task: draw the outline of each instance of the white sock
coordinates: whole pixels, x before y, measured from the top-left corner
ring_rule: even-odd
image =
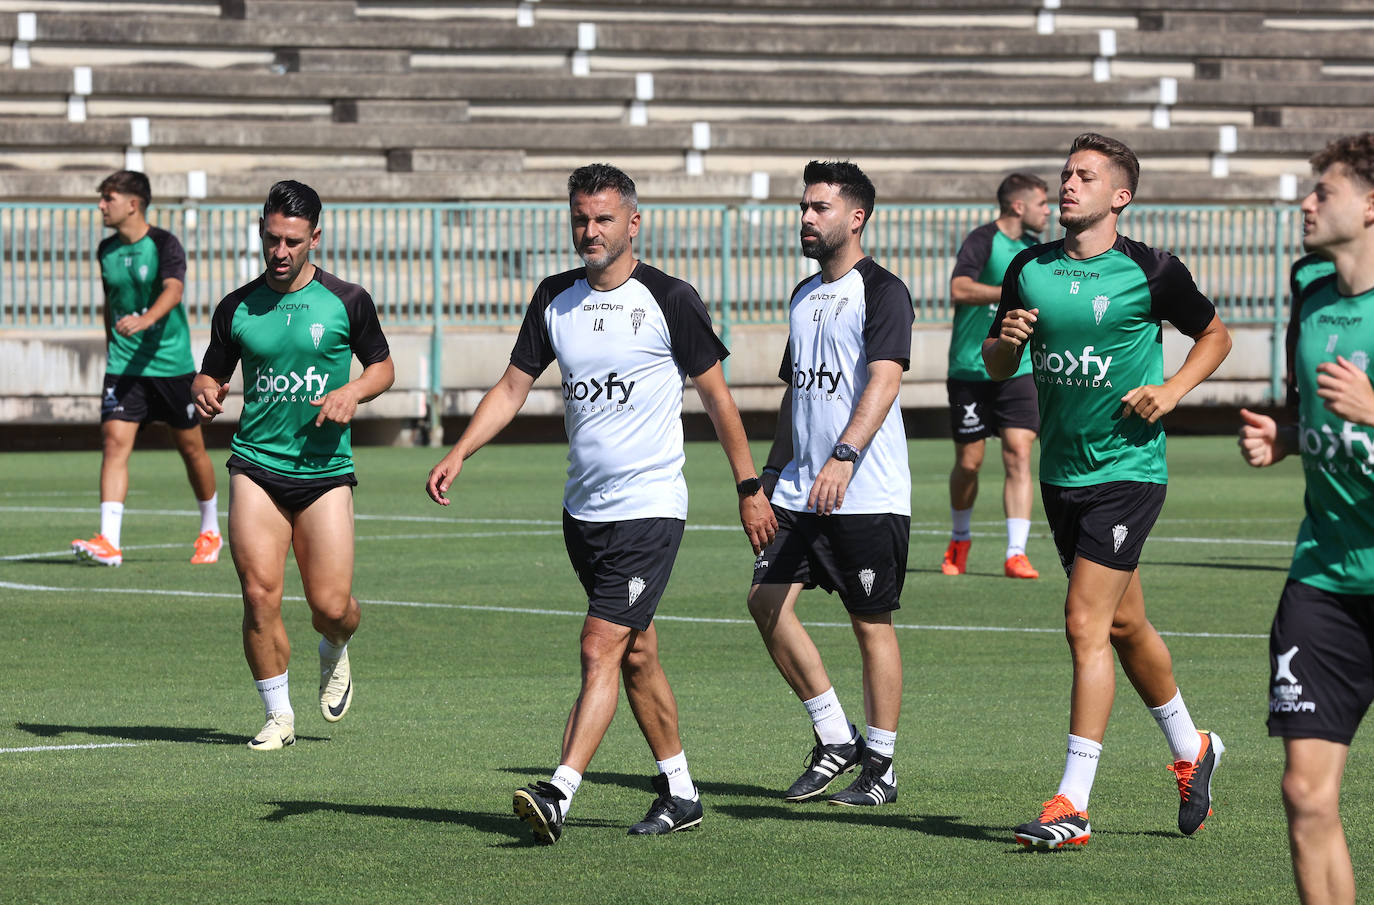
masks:
[[[274,712],[293,714],[289,696],[288,673],[284,671],[281,675],[262,680],[255,680],[255,686],[269,715]]]
[[[1185,760],[1194,763],[1200,753],[1201,739],[1181,695],[1181,691],[1176,691],[1175,696],[1164,705],[1149,708],[1150,712],[1165,735],[1175,761]]]
[[[1006,526],[1008,542],[1006,553],[1006,559],[1025,553],[1031,523],[1029,519],[1013,518],[1006,518]]]
[[[1069,734],[1065,769],[1057,794],[1065,795],[1078,811],[1086,811],[1103,745],[1092,740]]]
[[[803,702],[809,715],[821,743],[828,745],[847,743],[854,737],[854,733],[832,686],[820,695]]]
[[[207,500],[198,501],[201,519],[201,533],[208,532],[219,532],[218,520],[217,493]]]
[[[123,502],[102,501],[100,505],[101,527],[100,532],[116,549],[120,549],[122,518],[124,507]]]
[[[660,773],[665,774],[668,780],[670,794],[675,797],[694,801],[698,796],[696,788],[691,778],[684,751],[672,757],[662,761],[656,761],[656,765]]]
[[[346,650],[349,641],[346,641],[341,645],[336,646],[322,635],[318,648],[319,656],[325,660],[338,660]]]
[[[558,787],[564,794],[565,798],[557,803],[561,816],[566,817],[569,810],[573,796],[577,791],[582,780],[582,775],[566,765],[560,765],[555,771],[550,781],[552,785]]]
[[[866,742],[868,749],[879,755],[892,759],[895,751],[896,732],[881,729],[868,725],[866,729]],[[882,778],[884,782],[895,785],[895,776],[893,765],[889,764],[888,769]]]
[[[951,540],[962,541],[971,540],[971,522],[973,507],[961,510],[950,508],[952,528],[951,535]]]

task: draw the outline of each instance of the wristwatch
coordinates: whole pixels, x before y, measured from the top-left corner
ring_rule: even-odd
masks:
[[[760,491],[762,486],[761,481],[758,477],[750,477],[738,483],[736,487],[737,494],[742,497],[752,496]]]
[[[840,442],[835,445],[832,453],[832,457],[843,462],[856,462],[860,455],[860,450],[856,447],[848,443]]]

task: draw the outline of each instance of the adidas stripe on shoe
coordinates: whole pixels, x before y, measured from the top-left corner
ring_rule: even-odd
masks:
[[[865,742],[851,723],[852,738],[848,743],[831,745],[822,744],[817,736],[817,742],[807,757],[805,771],[784,793],[784,800],[797,802],[809,800],[823,794],[836,776],[853,769],[861,763],[865,752]]]
[[[1014,829],[1015,840],[1028,847],[1044,850],[1053,850],[1067,844],[1078,845],[1086,844],[1091,836],[1088,813],[1077,811],[1066,796],[1059,794],[1044,803],[1042,813],[1037,820],[1021,824]]]
[[[661,835],[694,828],[701,824],[704,812],[699,796],[695,799],[686,799],[673,796],[670,791],[667,776],[661,772],[650,781],[657,795],[643,820],[629,827],[628,835]]]
[[[897,797],[896,783],[888,783],[883,780],[892,764],[892,758],[876,754],[870,750],[865,755],[862,768],[858,777],[850,786],[829,798],[829,803],[833,805],[866,807],[895,802]]]

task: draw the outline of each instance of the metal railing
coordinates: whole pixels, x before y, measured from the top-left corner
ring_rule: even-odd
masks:
[[[455,204],[327,205],[322,218],[322,242],[314,260],[326,269],[371,291],[384,324],[433,328],[435,356],[441,353],[439,335],[444,327],[517,324],[528,299],[542,277],[575,267],[565,204]],[[645,205],[637,251],[642,259],[695,285],[727,341],[733,325],[783,323],[790,290],[816,267],[798,252],[796,207],[789,205]],[[1289,265],[1300,253],[1300,217],[1293,207],[1160,206],[1132,206],[1121,220],[1120,231],[1153,246],[1168,249],[1182,259],[1228,323],[1268,324],[1275,331],[1273,374],[1278,375]],[[94,205],[0,203],[0,328],[90,328],[102,325],[103,296],[93,254],[105,234]],[[947,285],[954,257],[966,233],[995,215],[991,207],[972,205],[880,205],[865,237],[865,249],[910,286],[919,323],[937,324],[951,319]],[[189,258],[185,308],[192,326],[206,326],[217,300],[262,271],[255,206],[206,205],[197,207],[154,206],[149,219],[180,237]]]

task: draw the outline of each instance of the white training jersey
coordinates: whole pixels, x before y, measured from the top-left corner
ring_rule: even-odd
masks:
[[[792,426],[793,458],[782,471],[771,499],[774,505],[798,512],[805,511],[808,497],[820,469],[827,463],[869,380],[868,365],[871,361],[895,360],[908,370],[914,310],[907,287],[900,279],[867,257],[834,283],[824,283],[819,273],[803,281],[793,292],[790,309],[790,334],[779,377],[792,386]],[[899,401],[895,398],[880,428],[857,462],[838,514],[910,514],[911,485],[906,439]]]
[[[688,495],[681,469],[684,461],[681,413],[684,376],[700,376],[729,353],[711,329],[709,314],[692,286],[640,262],[626,282],[609,292],[590,288],[584,267],[545,279],[534,293],[511,355],[511,364],[535,378],[556,358],[561,369],[569,465],[563,505],[578,520],[598,522],[646,518],[686,518]]]

